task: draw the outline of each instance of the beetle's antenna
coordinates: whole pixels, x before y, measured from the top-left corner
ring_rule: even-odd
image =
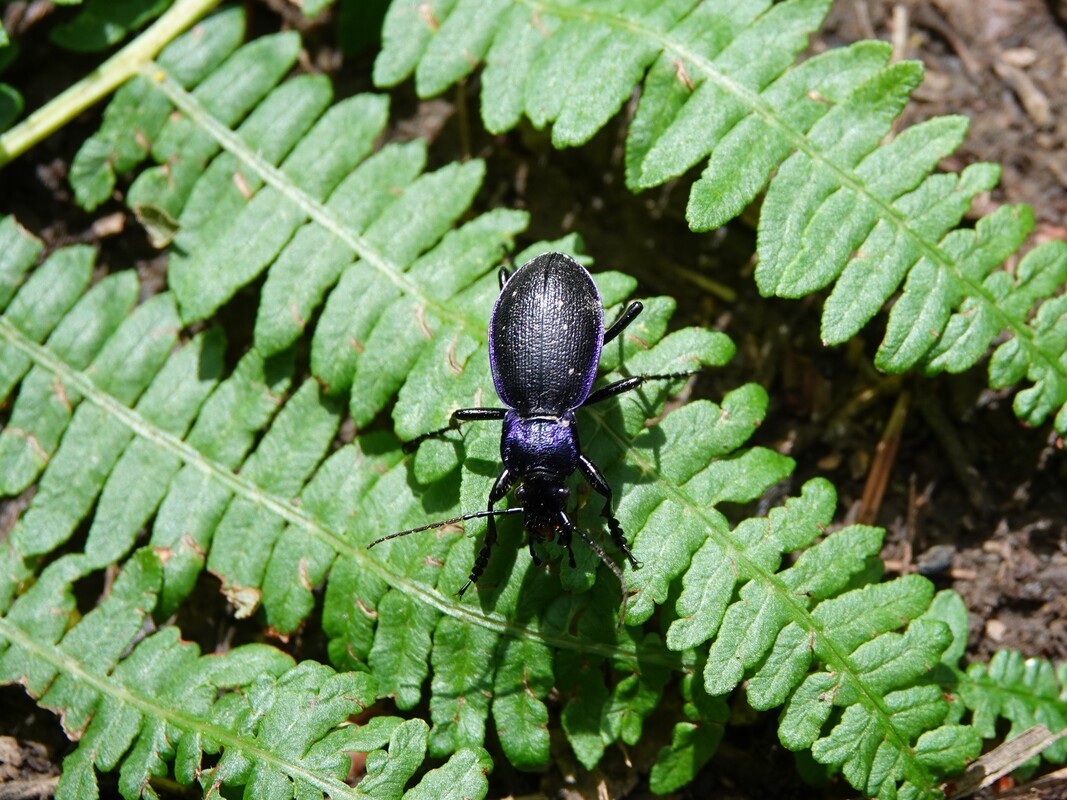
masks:
[[[445,520],[435,522],[411,529],[391,534],[380,538],[367,545],[367,549],[388,540],[414,533],[442,527],[459,522],[484,517],[507,515],[522,513],[525,508],[518,507],[498,510],[476,512]]]
[[[602,547],[583,530],[575,528],[575,533],[597,554],[600,559],[616,576],[620,584],[620,588],[622,596],[622,603],[620,608],[619,623],[619,627],[621,628],[625,614],[628,592],[627,584],[621,569],[614,561],[610,559]]]

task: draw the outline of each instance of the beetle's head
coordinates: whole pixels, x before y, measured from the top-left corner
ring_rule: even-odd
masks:
[[[533,537],[546,541],[552,541],[566,520],[564,513],[570,494],[570,490],[557,475],[546,474],[529,477],[516,490],[515,495],[524,508],[525,527]]]

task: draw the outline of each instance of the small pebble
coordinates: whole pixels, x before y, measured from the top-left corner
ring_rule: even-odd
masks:
[[[951,569],[953,557],[955,553],[955,546],[946,544],[932,546],[920,555],[917,562],[917,570],[920,574],[928,576],[943,574]]]
[[[985,625],[985,632],[987,637],[994,642],[1000,643],[1004,638],[1007,631],[1007,627],[1005,623],[995,618],[987,621]]]

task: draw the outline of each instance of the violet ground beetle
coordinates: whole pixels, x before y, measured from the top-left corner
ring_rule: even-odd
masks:
[[[500,292],[490,318],[488,346],[494,386],[506,408],[467,408],[454,411],[448,427],[422,435],[404,445],[405,452],[413,452],[421,442],[458,428],[463,422],[502,420],[501,457],[504,467],[490,491],[487,509],[385,536],[369,544],[369,548],[387,540],[476,518],[488,517],[485,540],[459,596],[481,577],[497,539],[496,516],[523,514],[532,560],[540,565],[533,543],[556,539],[568,550],[570,566],[575,566],[571,537],[577,533],[624,584],[621,570],[588,534],[574,526],[565,511],[570,492],[564,481],[577,470],[606,501],[600,514],[607,520],[611,538],[635,569],[640,566],[630,551],[621,525],[612,512],[613,491],[597,467],[581,452],[574,411],[634,389],[649,380],[665,380],[688,377],[697,371],[630,376],[591,392],[603,346],[617,337],[642,312],[642,304],[633,301],[605,331],[601,297],[589,273],[572,258],[559,252],[537,256],[512,274],[500,269]],[[493,508],[516,485],[515,497],[521,505],[499,510]]]

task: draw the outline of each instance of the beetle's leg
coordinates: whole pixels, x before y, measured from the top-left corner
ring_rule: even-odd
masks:
[[[670,380],[689,377],[700,373],[700,369],[666,374],[632,376],[618,380],[591,393],[582,404],[583,407],[591,405],[616,396],[635,389],[650,380]]]
[[[502,290],[505,284],[512,274],[505,268],[501,267],[498,274],[499,288]]]
[[[413,453],[423,441],[441,436],[453,430],[457,430],[464,422],[479,421],[503,420],[507,413],[507,409],[491,408],[469,408],[456,410],[451,416],[449,425],[441,429],[423,434],[409,441],[402,444],[402,450],[406,453]]]
[[[618,336],[624,329],[630,325],[643,309],[643,305],[639,301],[634,301],[626,308],[621,313],[604,334],[603,344],[606,344]]]
[[[535,567],[540,567],[543,562],[541,558],[537,555],[534,546],[534,540],[530,538],[528,546],[531,558],[532,561]]]
[[[491,550],[497,539],[497,533],[495,517],[488,516],[487,529],[483,544],[471,570],[468,580],[457,593],[461,597],[470,586],[478,581],[487,566]],[[513,484],[514,480],[509,470],[505,468],[498,477],[490,492],[488,500],[488,511],[492,511],[494,504],[504,498]]]
[[[573,569],[577,568],[572,545],[572,538],[574,530],[573,525],[567,517],[565,513],[561,513],[561,523],[559,529],[558,541],[561,547],[565,547],[568,553],[569,566]]]
[[[586,479],[595,491],[602,495],[606,501],[601,514],[607,521],[612,540],[623,553],[634,569],[640,568],[641,564],[634,557],[629,547],[620,523],[612,511],[612,492],[611,488],[597,467],[582,453],[579,457],[579,468]]]

